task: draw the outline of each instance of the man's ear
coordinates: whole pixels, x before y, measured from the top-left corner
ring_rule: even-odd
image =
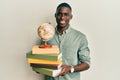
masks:
[[[71,13],[71,18],[72,20],[73,16]]]

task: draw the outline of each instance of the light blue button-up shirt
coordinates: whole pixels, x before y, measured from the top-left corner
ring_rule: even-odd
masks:
[[[90,52],[88,47],[88,43],[85,35],[79,31],[76,30],[70,27],[68,29],[64,31],[62,35],[59,35],[56,29],[54,37],[50,40],[49,39],[48,44],[54,45],[58,45],[60,49],[60,50],[62,53],[62,64],[71,65],[75,66],[79,64],[81,64],[81,62],[84,62],[90,65],[90,55],[89,57]],[[75,73],[70,73],[63,76],[57,77],[56,78],[48,77],[48,80],[80,80],[80,72],[73,72]]]

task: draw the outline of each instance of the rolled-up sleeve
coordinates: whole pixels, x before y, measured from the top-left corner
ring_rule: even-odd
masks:
[[[90,67],[90,51],[88,47],[88,42],[85,35],[84,37],[83,35],[82,41],[81,39],[80,46],[78,52],[78,58],[80,63],[83,62],[87,63]]]

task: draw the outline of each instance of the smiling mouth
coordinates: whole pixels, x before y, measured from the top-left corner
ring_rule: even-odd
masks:
[[[65,21],[61,20],[63,21],[60,21],[60,24],[65,24]]]

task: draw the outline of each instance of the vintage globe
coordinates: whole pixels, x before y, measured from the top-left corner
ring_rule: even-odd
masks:
[[[40,38],[44,41],[48,41],[49,40],[54,36],[54,32],[55,32],[54,28],[51,24],[47,23],[44,23],[40,25],[38,29],[38,34]]]

